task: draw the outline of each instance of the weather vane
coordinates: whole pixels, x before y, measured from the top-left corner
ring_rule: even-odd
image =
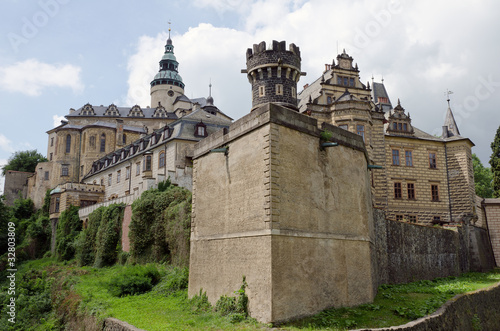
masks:
[[[452,94],[453,94],[453,92],[447,89],[447,92],[446,90],[445,94],[447,98],[448,106],[450,106],[450,99],[449,95]]]

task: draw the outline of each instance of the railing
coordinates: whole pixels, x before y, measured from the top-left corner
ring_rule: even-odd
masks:
[[[87,217],[88,215],[97,209],[102,206],[108,206],[112,204],[117,204],[122,203],[126,205],[130,205],[133,201],[139,197],[139,195],[129,195],[125,196],[110,200],[85,207],[79,209],[79,215],[80,219]]]

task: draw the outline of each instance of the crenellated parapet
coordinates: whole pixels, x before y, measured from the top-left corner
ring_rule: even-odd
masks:
[[[306,75],[301,70],[301,60],[299,47],[292,43],[287,50],[285,41],[273,41],[270,49],[266,49],[266,44],[264,41],[259,44],[254,44],[253,49],[249,48],[246,54],[246,59],[247,69],[242,70],[242,73],[247,73],[248,79],[252,86],[252,110],[269,102],[280,104],[286,107],[297,111],[297,83],[302,75]]]

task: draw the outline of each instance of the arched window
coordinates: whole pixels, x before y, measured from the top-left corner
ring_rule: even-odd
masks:
[[[71,149],[71,136],[69,133],[66,137],[66,153],[70,153]]]
[[[122,138],[123,136],[123,144],[126,144],[126,134],[123,134]]]
[[[165,166],[165,152],[163,151],[162,150],[159,154],[159,168],[161,168]]]
[[[106,142],[106,136],[103,132],[100,139],[100,152],[105,152]]]

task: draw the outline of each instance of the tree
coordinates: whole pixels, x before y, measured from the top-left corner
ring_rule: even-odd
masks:
[[[489,162],[491,166],[491,171],[493,175],[493,189],[494,191],[493,196],[496,198],[500,198],[500,126],[497,130],[494,140],[491,144],[492,154]]]
[[[493,198],[493,175],[490,168],[484,167],[479,158],[474,154],[472,154],[472,159],[474,172],[475,190],[476,194],[481,197],[486,198]]]
[[[27,151],[19,151],[14,153],[9,159],[7,164],[2,167],[2,175],[5,175],[8,170],[19,171],[31,172],[35,172],[36,166],[39,162],[44,162],[48,161],[43,155],[37,152],[37,150],[29,150]]]

